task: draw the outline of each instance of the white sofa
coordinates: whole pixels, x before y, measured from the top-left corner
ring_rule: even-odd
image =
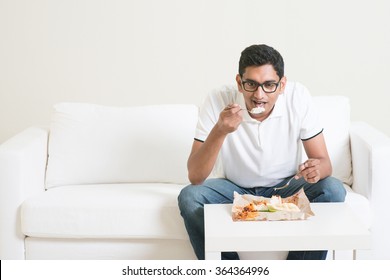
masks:
[[[119,108],[101,106],[91,104],[63,103],[55,106],[50,128],[31,127],[0,145],[0,259],[195,259],[177,204],[177,197],[181,188],[188,184],[186,162],[192,143],[199,108],[193,105],[167,105]],[[343,181],[348,191],[346,201],[372,232],[372,250],[358,251],[357,259],[390,259],[390,223],[387,217],[387,202],[390,192],[386,178],[390,164],[390,139],[365,123],[350,123],[349,99],[341,96],[323,96],[312,98],[318,107],[334,169],[334,175]],[[261,258],[281,258],[282,254],[272,253],[255,256]],[[252,254],[241,254],[242,258],[253,258]]]

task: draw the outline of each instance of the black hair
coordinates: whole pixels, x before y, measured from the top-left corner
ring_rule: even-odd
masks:
[[[266,64],[272,65],[280,79],[284,76],[284,62],[282,57],[278,51],[271,47],[264,44],[254,45],[248,47],[241,52],[241,56],[239,62],[239,73],[241,77],[244,73],[246,68],[250,66],[257,66],[268,65]]]

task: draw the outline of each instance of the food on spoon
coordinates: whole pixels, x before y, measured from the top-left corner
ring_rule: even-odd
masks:
[[[265,110],[265,108],[263,107],[255,107],[254,109],[253,107],[250,111],[250,113],[255,114],[260,114],[264,112]]]

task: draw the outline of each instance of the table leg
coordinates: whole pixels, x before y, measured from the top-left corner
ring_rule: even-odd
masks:
[[[353,260],[356,260],[356,250],[353,250]]]
[[[205,252],[205,259],[208,260],[221,260],[221,252]]]

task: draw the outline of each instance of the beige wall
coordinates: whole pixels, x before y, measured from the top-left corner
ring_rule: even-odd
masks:
[[[135,105],[169,103],[194,103],[200,105],[204,97],[211,89],[234,81],[240,51],[246,46],[256,43],[266,43],[275,47],[284,55],[288,79],[302,82],[308,87],[313,95],[327,95],[340,94],[348,96],[351,100],[353,120],[364,120],[390,135],[389,91],[386,85],[389,79],[390,47],[390,2],[385,0],[331,0],[325,1],[307,0],[297,1],[195,0],[191,1],[179,0],[105,0],[50,0],[0,0],[0,143],[16,133],[32,125],[47,125],[53,104],[62,101],[90,102],[111,105]]]

